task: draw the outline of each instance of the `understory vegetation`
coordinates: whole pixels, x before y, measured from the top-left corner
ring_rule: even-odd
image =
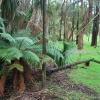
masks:
[[[0,0],[0,100],[99,100],[100,98],[100,39],[100,0]]]
[[[52,83],[52,87],[50,83],[49,85],[52,89],[50,91],[51,94],[55,94],[55,95],[59,96],[59,99],[56,100],[74,100],[72,99],[76,100],[80,99],[81,100],[95,100],[95,99],[99,100],[100,98],[100,65],[94,62],[90,62],[90,64],[91,65],[87,66],[84,64],[80,64],[76,66],[75,66],[71,69],[67,69],[63,72],[65,79],[66,80],[62,79],[59,81],[55,80],[58,82],[53,84]],[[75,49],[74,51],[73,49],[73,54],[71,58],[69,63],[72,63],[77,61],[86,60],[91,58],[98,59],[96,60],[100,59],[100,55],[98,53],[100,43],[99,43],[97,48],[93,47],[90,47],[90,44],[86,42],[84,44],[84,49],[81,51]],[[67,87],[72,87],[70,86],[74,87],[72,89]],[[93,92],[90,90],[88,89],[92,89],[93,91]],[[61,77],[63,77],[62,74],[61,72]],[[93,95],[96,94],[98,95]],[[61,85],[62,83],[62,87]],[[82,90],[83,88],[83,92]],[[69,78],[66,78],[67,77]],[[92,94],[93,93],[95,94]]]

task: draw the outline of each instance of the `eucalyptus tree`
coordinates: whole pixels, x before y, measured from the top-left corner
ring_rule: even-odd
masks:
[[[91,46],[97,46],[97,37],[99,30],[99,19],[100,15],[99,17],[100,10],[99,6],[100,8],[99,4],[100,6],[100,1],[98,0],[95,6],[94,15],[93,26],[92,33],[92,37]]]
[[[79,33],[78,34],[78,49],[81,49],[79,50],[83,49],[83,39],[84,31],[86,26],[89,22],[90,17],[91,19],[92,11],[92,5],[93,1],[92,0],[88,0],[88,2],[89,6],[87,10],[85,12],[84,7],[83,0],[81,0],[81,4],[82,14],[83,17],[82,22]]]
[[[59,22],[60,18],[60,12],[61,4],[56,0],[51,1],[49,0],[49,3],[47,5],[47,13],[48,27],[48,33],[51,34],[57,34],[58,35],[60,24]],[[56,13],[55,14],[55,12],[56,12]]]

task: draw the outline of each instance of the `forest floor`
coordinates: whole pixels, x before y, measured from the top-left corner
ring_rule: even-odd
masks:
[[[93,89],[84,84],[80,83],[81,84],[76,84],[75,82],[70,79],[68,75],[73,69],[65,69],[67,70],[63,70],[56,72],[52,73],[51,75],[47,76],[47,83],[46,87],[42,89],[41,82],[43,82],[38,80],[41,80],[41,74],[38,74],[36,78],[36,75],[35,77],[37,81],[33,84],[28,83],[27,81],[25,82],[27,86],[27,88],[24,92],[20,93],[16,93],[12,92],[12,86],[8,84],[10,84],[10,82],[8,82],[5,92],[5,96],[0,100],[100,100],[100,95]],[[9,88],[8,86],[9,85]]]
[[[41,73],[34,74],[33,76],[35,80],[34,84],[30,84],[26,79],[25,81],[25,85],[26,83],[27,88],[24,92],[20,93],[14,93],[12,89],[12,79],[8,79],[5,86],[5,93],[4,97],[0,99],[1,100],[100,100],[100,64],[94,63],[96,62],[91,62],[89,66],[85,66],[85,64],[81,64],[73,67],[74,68],[68,68],[64,70],[62,70],[55,72],[48,76],[47,77],[47,84],[45,88],[42,88],[42,77]],[[84,47],[84,50],[80,51],[76,50],[73,50],[74,54],[73,58],[72,56],[69,63],[74,63],[72,62],[83,60],[87,60],[93,58],[97,60],[100,60],[100,56],[97,51],[100,49],[100,46],[96,47],[97,48],[91,47],[89,43],[86,43]],[[99,46],[100,44],[100,43],[98,44]]]

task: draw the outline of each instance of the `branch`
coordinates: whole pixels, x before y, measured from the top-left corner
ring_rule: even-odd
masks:
[[[88,24],[79,31],[81,31],[85,29],[87,25],[91,23],[100,13],[100,11],[99,11],[96,16],[95,16],[87,23]],[[77,36],[79,34],[78,32]]]

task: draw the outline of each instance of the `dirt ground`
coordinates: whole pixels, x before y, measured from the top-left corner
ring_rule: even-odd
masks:
[[[70,100],[68,99],[63,99],[59,97],[61,96],[51,93],[50,94],[50,89],[53,88],[49,86],[55,84],[58,86],[63,89],[66,89],[66,91],[74,91],[72,90],[79,92],[79,93],[81,92],[87,95],[96,97],[96,99],[90,99],[93,100],[100,100],[100,99],[97,98],[99,97],[98,93],[97,93],[92,89],[88,87],[83,84],[76,84],[72,81],[70,79],[65,73],[69,73],[71,71],[69,70],[60,70],[62,71],[55,72],[48,76],[47,77],[47,84],[50,84],[48,85],[44,88],[42,88],[42,80],[41,80],[42,78],[40,72],[37,76],[35,75],[36,76],[32,75],[35,77],[36,82],[33,83],[35,84],[31,84],[27,82],[27,80],[25,81],[27,88],[24,92],[20,93],[14,93],[14,91],[12,91],[12,84],[11,86],[12,80],[7,81],[5,87],[5,93],[4,97],[0,99],[1,100]],[[76,99],[69,99],[72,100],[78,100]],[[84,99],[78,99],[81,100],[86,100]]]

